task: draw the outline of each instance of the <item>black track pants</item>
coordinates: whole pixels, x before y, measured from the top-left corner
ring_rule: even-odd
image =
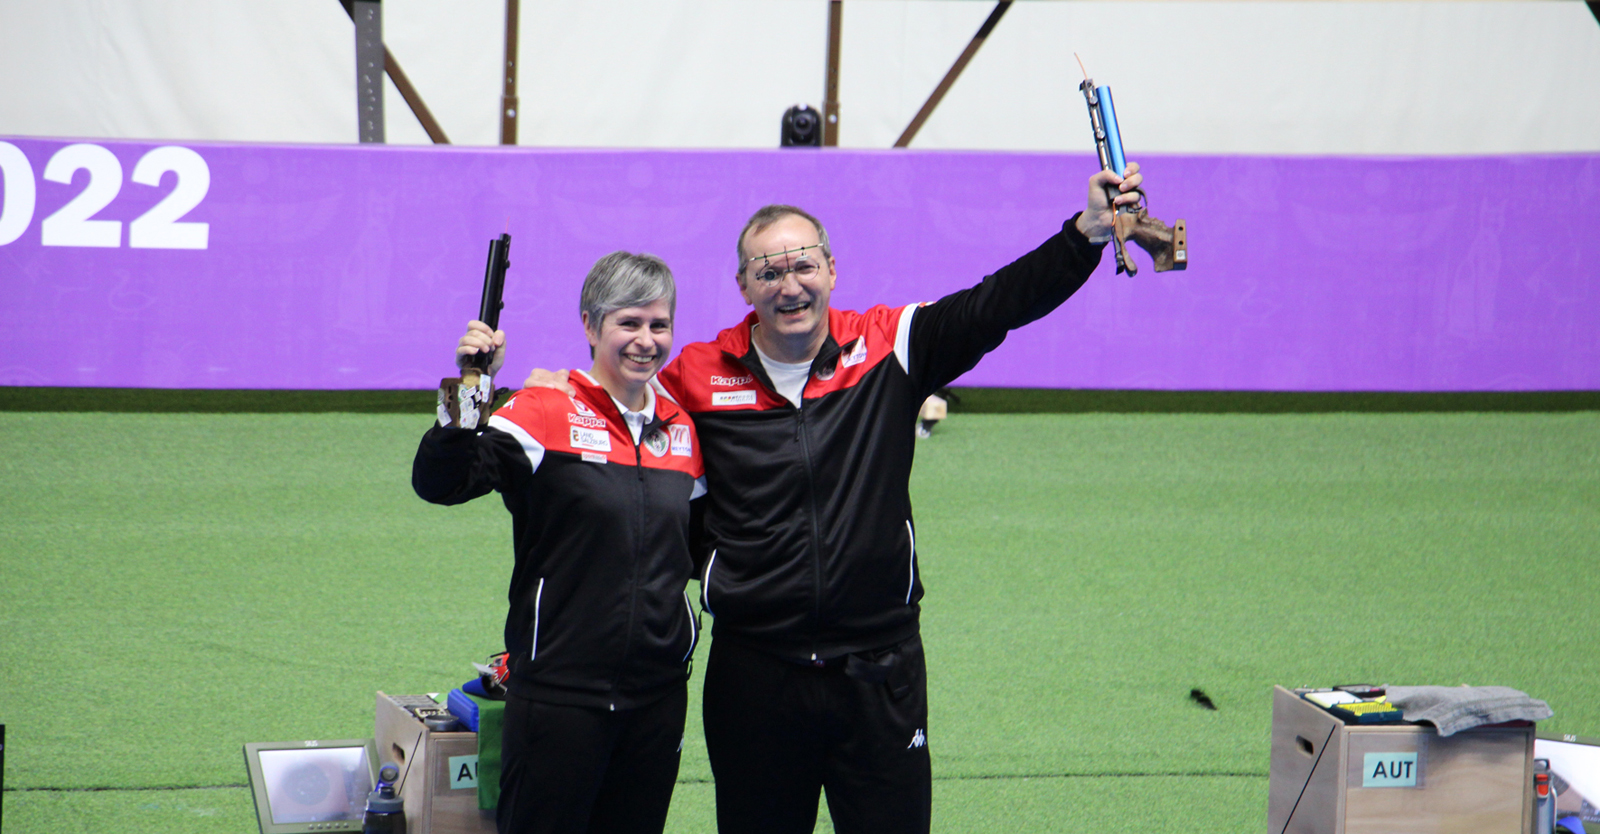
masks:
[[[847,674],[843,662],[820,668],[796,664],[723,640],[713,640],[706,675],[703,706],[706,740],[715,781],[718,834],[810,834],[815,826],[820,791],[825,790],[833,828],[840,834],[927,834],[930,825],[931,771],[926,736],[927,701],[924,658],[919,637],[900,646],[898,664],[904,664],[892,681],[872,683]]]
[[[658,834],[663,830],[678,770],[686,709],[686,686],[679,685],[668,696],[640,708],[624,710],[556,705],[509,696],[506,702],[502,754],[501,795],[496,814],[499,834]]]

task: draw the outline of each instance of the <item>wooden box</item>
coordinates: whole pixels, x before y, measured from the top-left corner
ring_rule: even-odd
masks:
[[[475,783],[477,747],[477,734],[470,732],[433,733],[401,705],[381,691],[376,695],[375,736],[380,761],[393,761],[402,771],[401,793],[404,803],[408,834],[493,834],[496,830],[494,811],[479,811]],[[470,764],[474,778],[470,783],[457,777],[463,764]]]
[[[1441,737],[1432,726],[1404,724],[1380,725],[1349,725],[1283,687],[1274,687],[1268,820],[1270,834],[1531,834],[1534,726],[1478,728]]]

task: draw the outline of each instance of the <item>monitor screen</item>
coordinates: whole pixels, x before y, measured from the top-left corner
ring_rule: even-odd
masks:
[[[1558,819],[1576,815],[1587,826],[1600,823],[1600,777],[1600,740],[1573,736],[1553,737],[1542,735],[1535,742],[1535,757],[1549,760],[1552,776],[1551,782],[1556,792],[1556,807]]]
[[[367,798],[375,786],[375,743],[369,739],[352,740],[252,743],[245,745],[245,756],[256,801],[259,823],[264,834],[287,834],[303,831],[344,830],[359,831]]]

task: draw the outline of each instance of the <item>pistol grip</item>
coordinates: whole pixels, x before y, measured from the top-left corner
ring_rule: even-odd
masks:
[[[1126,236],[1152,256],[1155,271],[1185,270],[1188,262],[1187,251],[1186,223],[1180,218],[1174,227],[1169,227],[1142,208],[1135,214],[1130,214],[1126,226]],[[1118,232],[1122,236],[1124,226],[1119,215]]]

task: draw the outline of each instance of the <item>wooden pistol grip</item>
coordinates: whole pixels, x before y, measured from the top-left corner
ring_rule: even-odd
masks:
[[[1187,268],[1186,222],[1180,219],[1175,227],[1169,227],[1160,220],[1149,215],[1147,211],[1141,209],[1130,224],[1129,238],[1152,257],[1156,273]]]

